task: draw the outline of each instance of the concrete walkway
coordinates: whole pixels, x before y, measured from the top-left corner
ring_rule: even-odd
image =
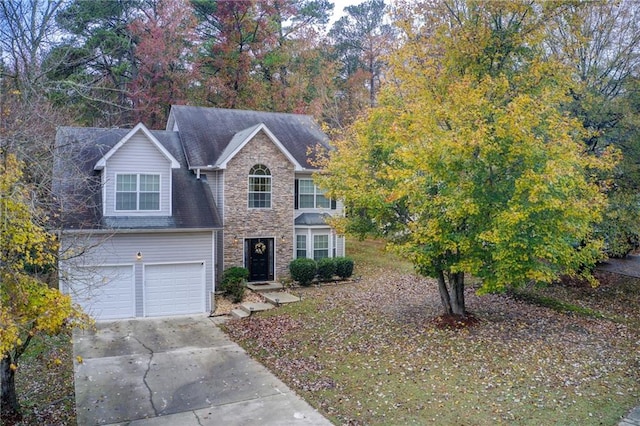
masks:
[[[640,256],[636,255],[630,255],[621,259],[609,259],[605,262],[603,262],[597,266],[597,269],[603,271],[610,272],[622,275],[640,278]],[[630,412],[619,424],[619,426],[640,426],[640,406]]]
[[[619,426],[640,426],[640,407],[637,407],[628,414],[619,424]]]
[[[214,319],[193,316],[152,319],[142,319],[98,323],[96,332],[77,332],[74,336],[74,355],[82,359],[75,362],[75,382],[78,425],[119,425],[144,426],[178,425],[182,426],[243,425],[283,426],[288,425],[332,425],[327,420],[260,364],[249,357],[243,349],[231,341],[216,325]]]

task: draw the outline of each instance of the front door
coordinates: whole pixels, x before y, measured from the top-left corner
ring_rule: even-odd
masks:
[[[274,280],[273,253],[274,240],[271,238],[254,238],[245,240],[246,265],[249,271],[249,281],[270,281]]]

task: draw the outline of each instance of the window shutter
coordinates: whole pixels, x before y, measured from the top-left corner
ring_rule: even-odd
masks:
[[[337,204],[335,199],[331,199],[331,208],[332,210],[336,210],[337,208]]]
[[[299,196],[299,180],[297,179],[295,179],[294,188],[294,209],[298,210],[297,209],[299,208],[299,204],[298,200]]]

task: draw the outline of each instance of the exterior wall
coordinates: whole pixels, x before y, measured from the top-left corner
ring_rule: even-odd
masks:
[[[121,265],[134,265],[136,309],[136,316],[143,316],[143,265],[148,264],[194,262],[204,262],[205,268],[205,302],[207,311],[211,309],[209,296],[215,287],[215,274],[213,241],[216,232],[207,231],[205,232],[183,232],[175,233],[171,232],[155,233],[124,233],[108,235],[102,234],[63,234],[61,238],[61,258],[71,258],[66,261],[61,260],[59,266],[61,273],[73,277],[74,271],[80,267],[91,267]],[[81,256],[73,257],[71,250],[77,253],[87,251]],[[136,256],[138,251],[142,256],[140,260]]]
[[[275,246],[275,280],[288,274],[288,264],[293,259],[294,187],[294,166],[278,148],[263,132],[259,133],[243,147],[227,165],[224,175],[223,189],[224,193],[224,245],[224,268],[235,266],[244,266],[244,238],[273,238]],[[269,168],[272,180],[271,209],[248,209],[248,178],[250,170],[255,164],[262,164]]]
[[[103,172],[103,184],[105,189],[103,211],[105,216],[171,216],[171,173],[170,164],[167,159],[141,131],[134,135],[116,152],[110,157]],[[160,211],[119,212],[115,210],[115,191],[116,175],[121,173],[147,173],[160,175]]]
[[[223,171],[209,171],[207,172],[203,172],[207,179],[207,182],[211,190],[214,200],[219,211],[220,217],[224,219],[224,186]]]
[[[211,191],[220,217],[224,224],[224,176],[223,171],[209,171],[201,173],[206,177],[206,181]],[[224,247],[224,232],[217,232],[216,243],[216,247],[221,248],[216,251],[216,257],[215,261],[216,265],[216,281],[221,280],[222,276],[223,268],[220,266],[224,264],[224,250],[221,249]]]
[[[295,235],[307,235],[307,257],[313,258],[313,235],[329,235],[329,249],[330,257],[336,257],[345,256],[345,240],[344,236],[337,235],[331,227],[313,226],[310,227],[300,226],[295,228]],[[344,203],[340,200],[336,200],[335,205],[336,209],[326,208],[301,208],[295,209],[294,216],[297,217],[302,214],[307,213],[325,213],[334,216],[342,216],[344,213]],[[312,174],[306,173],[296,173],[295,179],[312,179]],[[295,239],[294,246],[293,256],[296,257]]]

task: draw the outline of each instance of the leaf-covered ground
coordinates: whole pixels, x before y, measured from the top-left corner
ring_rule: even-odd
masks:
[[[439,297],[434,282],[412,275],[401,261],[389,262],[384,254],[372,255],[370,245],[362,252],[356,252],[360,281],[293,290],[303,296],[302,302],[241,320],[227,322],[227,330],[231,336],[336,424],[360,425],[435,424],[478,425],[501,424],[614,425],[634,406],[640,404],[640,330],[639,280],[618,280],[602,275],[603,285],[599,289],[554,286],[543,291],[546,298],[557,298],[570,306],[586,306],[590,315],[560,312],[525,299],[503,295],[475,296],[472,284],[467,291],[467,305],[478,321],[474,326],[458,329],[444,328],[435,320],[440,313]]]
[[[35,425],[76,425],[74,381],[73,380],[73,352],[71,338],[67,332],[57,336],[33,340],[25,354],[20,358],[16,375],[16,385],[18,396],[23,412],[23,420],[16,424],[20,426]]]

